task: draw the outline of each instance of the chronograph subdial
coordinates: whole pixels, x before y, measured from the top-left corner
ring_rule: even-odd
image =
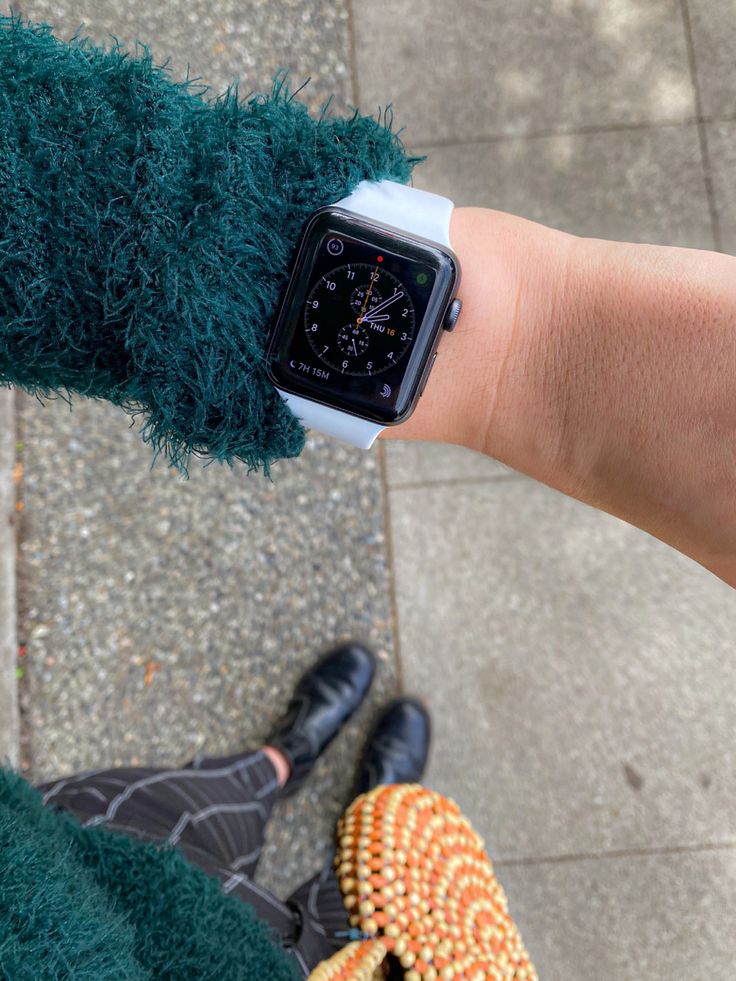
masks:
[[[358,286],[352,291],[351,300],[351,305],[357,314],[370,311],[383,300],[383,296],[381,292],[374,287],[369,294],[369,284]],[[365,303],[365,311],[363,309]],[[366,303],[366,296],[368,298]]]
[[[343,375],[368,376],[379,374],[396,366],[405,357],[413,342],[416,328],[414,306],[408,290],[394,274],[380,264],[380,260],[373,263],[356,262],[336,267],[325,273],[313,284],[304,304],[304,330],[310,347],[323,364]]]
[[[370,341],[367,328],[356,323],[350,323],[340,329],[337,334],[337,347],[348,357],[357,357],[367,351]]]

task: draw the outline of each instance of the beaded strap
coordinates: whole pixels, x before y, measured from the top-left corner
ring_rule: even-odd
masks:
[[[496,878],[483,842],[453,801],[417,785],[382,786],[356,799],[339,822],[336,870],[351,926],[360,930],[364,939],[351,944],[315,969],[309,981],[361,981],[382,976],[375,971],[389,954],[398,960],[408,981],[535,981],[538,977],[508,910],[506,896]]]

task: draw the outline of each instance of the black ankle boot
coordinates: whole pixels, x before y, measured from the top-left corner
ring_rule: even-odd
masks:
[[[420,702],[411,698],[398,698],[386,708],[377,722],[366,744],[360,764],[357,783],[357,794],[364,793],[381,784],[416,783],[421,781],[428,758],[431,734],[431,726],[428,712]]]
[[[377,660],[371,651],[357,643],[348,643],[333,650],[320,659],[317,664],[304,674],[297,685],[286,711],[265,743],[281,751],[288,760],[291,771],[282,793],[288,797],[300,788],[320,755],[365,698],[375,674]]]

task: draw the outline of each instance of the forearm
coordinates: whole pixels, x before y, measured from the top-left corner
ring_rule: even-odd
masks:
[[[463,313],[455,335],[445,340],[431,382],[414,417],[394,435],[463,443],[582,500],[624,518],[695,558],[736,586],[736,258],[711,253],[579,239],[511,216],[478,209],[457,209],[453,223],[453,240],[463,267]]]

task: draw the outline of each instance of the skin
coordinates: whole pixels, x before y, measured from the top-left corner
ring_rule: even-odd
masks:
[[[290,774],[290,766],[286,758],[282,752],[274,747],[270,746],[263,746],[262,750],[272,764],[274,768],[279,787],[283,788]]]
[[[386,437],[457,443],[486,454],[569,495],[630,522],[691,557],[736,588],[736,258],[712,252],[610,242],[576,237],[503,213],[482,209],[455,209],[450,236],[462,267],[462,313],[454,334],[444,338],[430,383],[411,419],[385,433]]]

